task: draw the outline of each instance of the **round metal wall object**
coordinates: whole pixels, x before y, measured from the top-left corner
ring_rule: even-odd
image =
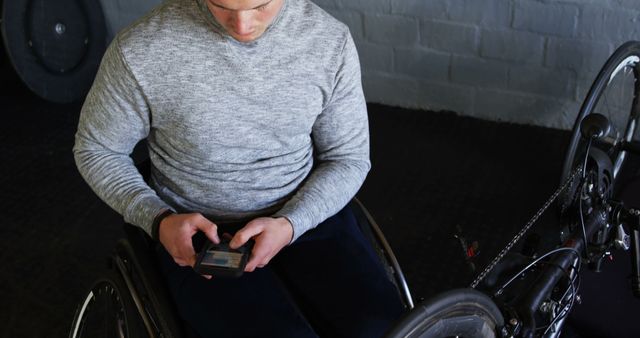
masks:
[[[20,78],[35,93],[46,100],[62,103],[77,101],[83,99],[91,86],[106,46],[106,32],[105,21],[100,2],[96,0],[9,0],[2,3],[2,34],[7,55]]]

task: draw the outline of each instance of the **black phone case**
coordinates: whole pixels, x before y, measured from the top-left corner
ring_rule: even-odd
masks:
[[[240,277],[243,273],[250,256],[253,245],[253,241],[251,240],[241,247],[237,249],[233,249],[229,248],[229,239],[221,239],[221,243],[215,244],[208,239],[200,253],[199,251],[194,269],[198,273],[206,275],[211,275],[215,277],[220,277],[235,278]],[[242,254],[241,262],[238,268],[232,268],[221,266],[213,266],[201,264],[208,250],[212,249],[218,251],[233,252]]]

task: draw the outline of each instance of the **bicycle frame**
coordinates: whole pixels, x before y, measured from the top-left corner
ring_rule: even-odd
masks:
[[[633,281],[632,285],[635,296],[640,297],[640,232],[638,228],[640,221],[640,211],[626,207],[622,201],[614,200],[611,192],[614,182],[610,182],[610,186],[604,187],[598,186],[607,180],[600,177],[611,173],[612,164],[604,151],[597,148],[587,149],[585,168],[588,159],[593,166],[589,173],[596,176],[590,180],[585,173],[579,183],[578,200],[581,226],[576,226],[562,241],[560,246],[536,259],[492,293],[494,299],[507,319],[502,336],[532,337],[539,336],[538,325],[542,319],[545,325],[544,337],[557,337],[577,295],[576,281],[581,261],[595,262],[597,267],[612,246],[617,245],[632,249]],[[509,287],[510,283],[547,257],[551,257],[531,282],[526,284],[526,289],[515,292],[521,295],[508,301],[502,301],[501,297]],[[624,150],[633,154],[640,155],[638,142],[628,143]],[[589,207],[590,211],[584,220],[582,201],[591,198],[592,202]],[[560,299],[553,301],[552,293],[558,293],[558,288],[565,290]],[[632,228],[632,237],[627,236],[622,227],[623,223]],[[615,226],[621,227],[616,229],[619,238],[613,236],[612,231]]]

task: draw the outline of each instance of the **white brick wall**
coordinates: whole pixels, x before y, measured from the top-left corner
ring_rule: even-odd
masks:
[[[116,33],[150,10],[154,7],[160,4],[163,0],[100,0],[101,5],[104,13],[107,26],[107,30],[108,40],[110,41]]]
[[[346,0],[312,0],[350,26],[360,54],[365,92],[368,101],[404,107],[454,111],[458,113],[488,119],[540,125],[566,129],[571,127],[582,102],[599,69],[616,47],[628,40],[640,40],[640,0]]]
[[[640,0],[311,0],[349,26],[359,51],[363,72],[363,84],[368,101],[404,107],[453,111],[461,114],[496,120],[534,124],[566,129],[572,125],[581,103],[598,70],[617,46],[628,40],[640,40]],[[163,0],[101,0],[111,35]]]

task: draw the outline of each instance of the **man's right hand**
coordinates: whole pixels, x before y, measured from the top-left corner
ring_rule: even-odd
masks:
[[[196,257],[192,242],[192,238],[198,231],[202,231],[213,242],[217,244],[220,242],[217,232],[217,225],[213,223],[197,212],[189,214],[173,214],[166,217],[159,223],[159,240],[178,265],[195,267]]]

